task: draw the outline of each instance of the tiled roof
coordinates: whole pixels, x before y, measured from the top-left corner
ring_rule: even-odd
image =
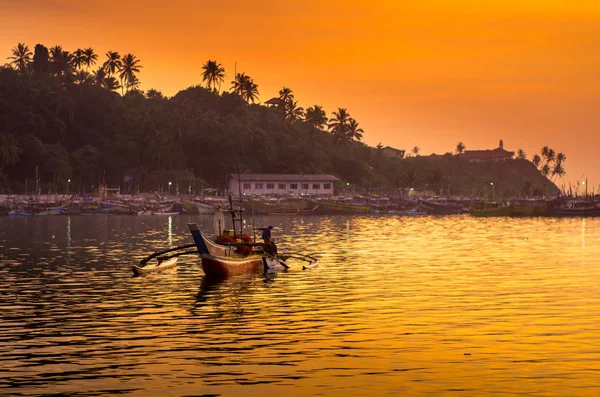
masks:
[[[243,181],[312,181],[336,181],[340,179],[332,175],[326,174],[240,174],[240,180]],[[237,180],[238,178],[238,174],[230,174],[230,178]]]

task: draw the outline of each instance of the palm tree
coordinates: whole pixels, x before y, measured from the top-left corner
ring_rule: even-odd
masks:
[[[224,80],[225,76],[225,69],[218,62],[209,59],[203,67],[204,71],[202,74],[203,78],[203,83],[205,80],[207,84],[207,88],[211,89],[211,85],[215,91],[218,85],[220,91],[221,84]]]
[[[466,147],[462,141],[458,143],[456,147],[456,154],[461,154],[465,152]]]
[[[19,142],[15,136],[11,134],[2,134],[0,137],[0,174],[6,165],[14,165],[20,160],[20,156],[22,152]]]
[[[549,150],[549,147],[547,146],[543,146],[541,150],[541,154],[544,159],[546,158]]]
[[[106,71],[109,76],[111,76],[121,69],[122,65],[121,57],[118,52],[108,51],[106,55],[108,59],[103,63],[102,68]]]
[[[22,72],[26,71],[32,62],[32,58],[33,54],[27,45],[23,43],[18,43],[12,50],[12,55],[6,59],[12,59],[11,65],[16,65],[17,69]]]
[[[564,163],[562,162],[566,161],[566,157],[564,153],[560,152],[556,155],[556,162],[559,163]]]
[[[419,156],[418,155],[420,151],[420,147],[416,146],[414,146],[412,150],[412,154],[415,156]]]
[[[80,84],[84,84],[88,82],[92,79],[92,77],[87,71],[81,70],[75,73],[75,83]]]
[[[540,163],[541,163],[541,159],[539,155],[535,154],[532,159],[532,163],[537,167],[535,168],[539,167]]]
[[[94,50],[91,48],[86,48],[84,51],[84,62],[86,66],[88,70],[91,66],[95,65],[98,58],[97,54],[95,54]]]
[[[106,89],[110,92],[117,93],[117,92],[121,87],[121,86],[116,78],[112,76],[110,76],[105,78],[102,85]]]
[[[259,94],[258,89],[258,85],[254,83],[253,79],[249,76],[245,75],[245,73],[238,73],[232,83],[232,88],[233,92],[241,96],[246,102],[250,102],[254,103],[257,98]]]
[[[306,109],[306,113],[305,118],[306,123],[317,129],[322,129],[326,124],[328,120],[325,112],[321,106],[315,105],[314,107],[310,107]]]
[[[292,122],[303,118],[304,116],[304,110],[303,108],[298,106],[298,102],[297,101],[293,101],[293,99],[289,99],[285,104],[285,116],[286,120],[292,121]]]
[[[555,178],[558,176],[559,178],[563,177],[566,173],[565,169],[564,168],[561,163],[562,162],[556,162],[552,170],[552,177]]]
[[[346,136],[348,140],[353,141],[351,140],[361,141],[363,136],[364,130],[361,128],[359,128],[359,124],[355,119],[351,118],[350,118],[348,122]]]
[[[555,151],[552,149],[548,149],[546,156],[547,163],[551,163],[555,158]]]
[[[332,112],[334,117],[330,118],[327,127],[331,132],[338,142],[343,140],[347,130],[350,116],[345,108],[338,108],[338,112]]]
[[[525,160],[526,158],[526,154],[524,150],[522,149],[518,149],[517,154],[517,159]]]
[[[104,86],[105,79],[107,78],[107,74],[105,70],[101,67],[99,69],[92,73],[92,78],[95,84],[100,86]]]
[[[551,170],[549,165],[547,163],[545,164],[544,164],[541,170],[542,175],[546,176],[546,177],[550,174]]]
[[[137,89],[139,86],[139,80],[136,75],[137,72],[138,74],[143,66],[139,65],[140,60],[136,59],[135,55],[129,53],[123,56],[122,63],[119,76],[122,86],[124,81],[128,91],[132,89]]]
[[[284,86],[279,92],[279,98],[285,102],[283,103],[287,103],[289,101],[293,101],[294,97],[294,95],[291,89],[287,87]]]
[[[79,69],[81,66],[85,64],[85,55],[83,50],[82,49],[78,49],[73,53],[72,64],[75,69]]]

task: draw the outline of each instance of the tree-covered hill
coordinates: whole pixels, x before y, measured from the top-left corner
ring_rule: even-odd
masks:
[[[82,55],[91,49],[79,50],[82,58],[76,62],[78,52],[71,54],[56,47],[51,49],[38,45],[29,57],[24,55],[29,49],[15,47],[15,61],[0,68],[0,191],[14,193],[33,192],[37,166],[42,192],[65,192],[68,183],[71,192],[91,192],[102,182],[130,192],[164,190],[170,180],[186,194],[189,185],[196,192],[204,186],[223,188],[227,174],[234,172],[277,173],[330,173],[358,188],[397,191],[404,187],[458,194],[482,194],[493,181],[496,195],[509,194],[556,193],[556,187],[527,160],[512,160],[501,163],[469,163],[456,156],[417,156],[405,159],[386,157],[381,146],[374,148],[361,143],[363,131],[342,107],[328,120],[322,107],[300,108],[289,89],[285,88],[280,92],[281,103],[273,108],[253,103],[259,88],[250,77],[238,73],[231,92],[217,92],[216,87],[221,84],[219,64],[206,63],[205,75],[209,69],[217,73],[206,79],[210,88],[192,86],[167,99],[157,90],[139,91],[136,73],[141,66],[132,54],[128,54],[129,70],[123,66],[126,59],[109,52],[103,65],[91,75],[86,70],[95,63]],[[111,58],[122,61],[111,70]]]

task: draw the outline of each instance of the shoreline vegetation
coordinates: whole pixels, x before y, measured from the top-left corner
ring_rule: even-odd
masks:
[[[95,194],[103,187],[118,187],[121,193],[164,192],[197,195],[209,188],[223,190],[228,174],[235,173],[333,174],[341,180],[336,191],[346,194],[349,185],[354,193],[374,193],[394,196],[408,190],[443,195],[497,198],[555,196],[560,192],[554,182],[565,175],[564,164],[567,157],[545,146],[530,162],[521,148],[514,158],[503,161],[465,161],[466,145],[460,141],[454,151],[441,155],[421,156],[418,145],[409,151],[397,150],[398,155],[388,156],[382,143],[373,148],[362,142],[364,131],[345,107],[327,113],[322,106],[301,107],[290,88],[284,86],[275,97],[259,105],[259,85],[244,72],[236,74],[228,91],[220,89],[226,84],[225,70],[217,61],[209,60],[198,71],[200,85],[192,86],[168,98],[154,88],[142,93],[138,76],[143,66],[135,55],[108,51],[102,58],[91,48],[67,51],[58,45],[48,48],[38,43],[32,52],[26,44],[19,43],[0,70],[0,193],[34,195],[47,194]],[[574,192],[563,186],[563,192]]]

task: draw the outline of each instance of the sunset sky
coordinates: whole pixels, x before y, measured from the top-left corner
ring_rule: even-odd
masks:
[[[227,72],[225,88],[229,89],[235,67],[251,76],[259,86],[261,102],[275,96],[283,85],[292,88],[301,106],[322,105],[329,113],[339,107],[346,108],[365,130],[365,142],[373,146],[380,143],[407,150],[418,144],[423,154],[452,152],[460,140],[470,149],[494,148],[502,138],[508,150],[525,149],[529,158],[544,145],[566,154],[567,182],[589,178],[589,185],[600,185],[599,153],[600,133],[600,2],[596,0],[469,0],[373,1],[359,0],[337,1],[225,0],[214,2],[198,0],[107,0],[101,1],[41,0],[0,0],[0,62],[18,42],[25,42],[32,49],[38,42],[48,46],[59,44],[71,51],[81,47],[93,47],[102,59],[108,50],[135,54],[142,62],[142,89],[156,88],[168,95],[201,82],[201,67],[209,58],[221,62]]]

